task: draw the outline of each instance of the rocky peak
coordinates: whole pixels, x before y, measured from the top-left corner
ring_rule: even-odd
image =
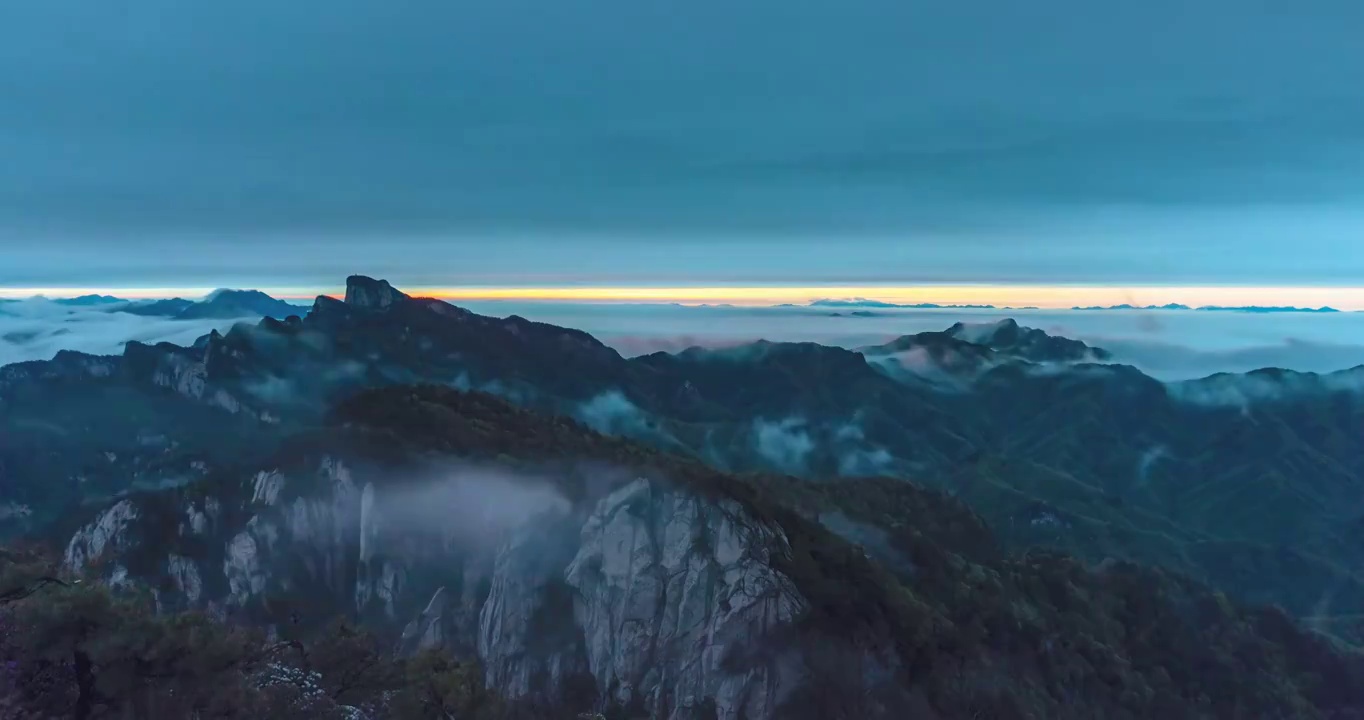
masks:
[[[1109,360],[1112,356],[1102,348],[1092,347],[1081,341],[1049,334],[1042,330],[1019,325],[1014,319],[1009,318],[992,323],[969,324],[958,322],[946,331],[948,335],[967,342],[984,346],[1003,354],[1034,362],[1088,362]]]
[[[357,308],[376,309],[384,309],[401,300],[410,299],[408,296],[392,287],[386,280],[376,280],[366,276],[354,275],[347,278],[347,289],[345,299],[346,304]]]
[[[219,289],[210,294],[205,300],[199,303],[192,303],[175,316],[181,319],[255,317],[268,317],[282,319],[303,313],[303,309],[256,290]]]

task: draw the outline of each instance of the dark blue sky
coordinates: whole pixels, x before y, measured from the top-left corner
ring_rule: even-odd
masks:
[[[349,271],[385,275],[409,285],[548,282],[673,283],[965,282],[1349,285],[1364,276],[1364,42],[1364,4],[1354,0],[1149,0],[1138,3],[990,0],[695,0],[234,1],[229,2],[44,0],[0,4],[0,286],[332,286]]]

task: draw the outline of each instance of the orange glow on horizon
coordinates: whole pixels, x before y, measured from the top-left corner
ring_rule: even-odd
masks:
[[[1130,304],[1139,306],[1178,303],[1187,305],[1332,307],[1343,310],[1364,310],[1364,287],[1314,287],[1146,286],[1138,287],[998,285],[852,286],[646,287],[605,286],[583,287],[399,287],[410,295],[454,301],[524,301],[547,302],[720,304],[760,306],[788,303],[802,305],[818,299],[866,299],[901,304],[983,305],[1061,309],[1079,306]],[[54,288],[0,288],[1,298],[25,298],[40,295],[55,298],[99,294],[135,299],[179,297],[198,299],[213,291],[205,288]],[[259,289],[285,300],[306,301],[320,294],[341,298],[343,293],[295,287]]]
[[[804,304],[820,299],[843,299],[860,298],[900,304],[984,305],[1061,309],[1079,306],[1131,304],[1139,306],[1178,303],[1187,305],[1332,307],[1343,310],[1364,310],[1364,288],[1290,287],[1152,287],[1126,288],[1093,286],[943,285],[900,287],[855,286],[841,287],[547,287],[417,288],[406,291],[412,295],[453,301],[508,300],[563,302],[718,304],[761,306],[789,303]]]

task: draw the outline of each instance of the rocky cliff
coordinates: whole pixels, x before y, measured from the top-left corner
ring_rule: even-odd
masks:
[[[977,517],[951,498],[888,478],[821,485],[779,476],[734,476],[480,395],[435,388],[396,388],[368,393],[340,406],[327,429],[299,435],[260,468],[212,475],[193,485],[131,495],[91,514],[67,544],[66,562],[117,585],[146,584],[163,610],[191,607],[293,633],[345,614],[385,633],[400,653],[438,646],[481,662],[489,686],[525,706],[627,717],[689,718],[1230,717],[1251,707],[1257,717],[1330,717],[1363,703],[1364,661],[1296,628],[1280,612],[1245,610],[1187,580],[1115,561],[1091,569],[1062,556],[1036,552],[1016,559],[1001,551]]]
[[[104,510],[71,537],[65,561],[77,571],[99,565],[106,578],[150,581],[162,607],[201,607],[226,617],[246,616],[288,623],[280,614],[334,612],[360,615],[401,632],[399,643],[407,650],[436,646],[475,651],[486,667],[488,682],[510,698],[555,698],[588,682],[603,702],[646,708],[655,717],[691,718],[705,705],[720,718],[767,718],[802,680],[802,664],[788,637],[807,604],[792,581],[773,568],[772,554],[790,552],[780,530],[755,519],[736,503],[705,499],[670,486],[660,478],[638,478],[579,508],[557,501],[508,525],[478,529],[413,526],[402,504],[386,501],[407,491],[362,480],[345,461],[326,456],[308,471],[270,469],[253,474],[225,496],[180,497],[174,514],[161,497],[127,498]],[[175,515],[174,537],[151,539]],[[452,509],[451,521],[474,520]]]

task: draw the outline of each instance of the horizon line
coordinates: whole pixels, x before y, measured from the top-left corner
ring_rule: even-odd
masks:
[[[1180,304],[1189,306],[1334,308],[1340,310],[1364,310],[1364,287],[1283,286],[1146,286],[989,284],[805,286],[699,286],[695,287],[601,286],[532,287],[528,286],[450,286],[416,287],[393,284],[408,295],[452,301],[543,302],[547,303],[729,305],[756,307],[786,304],[806,305],[819,300],[863,300],[898,304],[991,305],[1001,309],[1070,309],[1074,307],[1106,307],[1125,304],[1138,307]],[[109,295],[129,300],[205,297],[218,288],[190,287],[46,287],[0,288],[0,298],[25,299],[40,296],[56,299],[89,295]],[[344,297],[344,290],[334,287],[251,287],[283,300],[310,300],[318,296]]]

